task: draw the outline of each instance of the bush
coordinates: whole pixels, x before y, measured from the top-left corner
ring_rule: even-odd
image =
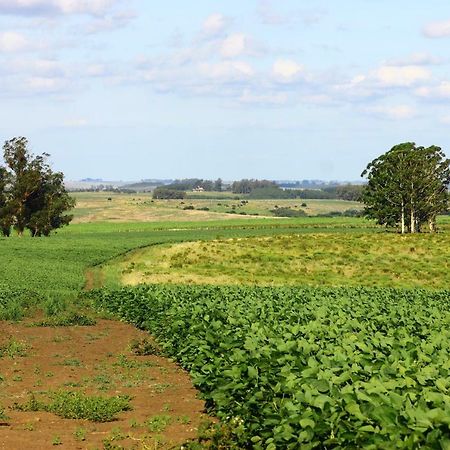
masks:
[[[270,211],[277,217],[306,217],[307,215],[305,211],[301,210],[295,210],[288,207],[277,207],[274,209]]]

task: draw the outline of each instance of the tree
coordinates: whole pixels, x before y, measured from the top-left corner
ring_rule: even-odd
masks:
[[[221,178],[218,178],[218,179],[214,181],[214,185],[213,190],[219,192],[221,192],[223,188],[223,182]]]
[[[48,236],[52,230],[68,224],[72,220],[72,216],[64,213],[74,207],[75,203],[74,199],[70,197],[64,186],[64,175],[60,172],[53,172],[46,160],[49,155],[45,153],[41,155],[36,156],[29,152],[27,139],[23,137],[17,137],[5,142],[4,147],[4,160],[7,166],[0,169],[4,179],[3,196],[4,205],[0,210],[0,225],[2,225],[3,234],[10,234],[5,232],[13,226],[21,237],[26,229],[30,230],[32,236]]]
[[[10,181],[8,172],[5,167],[0,167],[0,231],[2,235],[7,237],[10,235],[12,224],[11,216],[9,212],[8,197],[7,191]]]
[[[156,199],[185,199],[187,195],[186,192],[173,189],[169,189],[164,187],[157,187],[153,192],[153,198]]]
[[[408,142],[397,145],[387,152],[369,163],[362,175],[368,177],[368,184],[364,189],[362,198],[365,205],[365,214],[370,218],[376,219],[378,223],[388,226],[399,225],[402,233],[408,232],[412,233],[419,232],[423,224],[428,222],[431,231],[435,231],[436,216],[448,208],[448,186],[450,182],[450,161],[439,147],[435,146],[427,147],[417,147],[415,143]]]

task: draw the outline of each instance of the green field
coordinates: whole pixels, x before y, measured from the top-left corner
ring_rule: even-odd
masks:
[[[38,291],[43,294],[54,294],[72,298],[76,297],[87,281],[85,277],[87,269],[134,249],[162,244],[230,237],[265,236],[294,232],[303,233],[310,233],[314,231],[339,230],[343,232],[351,232],[360,227],[375,231],[373,225],[362,220],[354,219],[303,218],[294,220],[288,219],[265,219],[230,221],[211,221],[206,223],[188,222],[170,222],[166,223],[150,222],[114,223],[102,222],[75,224],[61,230],[50,238],[0,238],[1,253],[0,275],[1,285]]]
[[[221,239],[206,243],[198,242],[158,246],[138,250],[106,266],[104,271],[110,281],[116,280],[116,284],[163,283],[297,285],[320,286],[368,286],[445,288],[450,286],[450,240],[447,234],[402,236],[394,233],[340,233],[335,231],[326,233],[292,234],[264,237]]]
[[[155,285],[109,292],[101,291],[93,294],[97,305],[158,336],[166,351],[192,373],[195,384],[203,393],[208,405],[228,426],[228,436],[239,446],[231,448],[278,449],[405,449],[428,448],[447,449],[449,444],[450,406],[450,291],[435,292],[361,288],[333,289],[165,286]]]

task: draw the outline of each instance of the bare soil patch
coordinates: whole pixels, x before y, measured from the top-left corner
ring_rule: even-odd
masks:
[[[204,405],[198,398],[187,373],[169,359],[157,355],[139,356],[130,348],[131,343],[149,338],[148,334],[122,322],[99,320],[97,325],[88,327],[58,327],[52,328],[30,327],[30,322],[15,324],[0,322],[0,348],[6,349],[0,358],[0,449],[14,450],[33,449],[50,449],[59,446],[64,449],[143,448],[157,449],[178,448],[184,442],[196,436],[199,424],[209,418],[203,413]],[[17,410],[14,404],[25,405],[33,395],[42,400],[57,391],[76,392],[105,397],[124,395],[130,396],[132,410],[119,413],[113,422],[100,423],[76,419],[63,419],[53,413]]]

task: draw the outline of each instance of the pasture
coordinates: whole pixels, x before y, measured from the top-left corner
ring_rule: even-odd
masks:
[[[419,287],[438,289],[450,286],[450,241],[447,234],[402,236],[394,233],[359,233],[324,233],[296,234],[292,233],[274,236],[222,239],[209,242],[193,242],[149,247],[132,252],[121,259],[112,262],[104,268],[109,280],[117,280],[116,284],[163,283],[210,284],[240,284],[331,286],[370,286],[414,288]]]
[[[190,193],[189,198],[182,200],[153,200],[151,193],[122,194],[124,193],[87,192],[73,194],[77,201],[77,205],[74,211],[75,223],[106,221],[122,222],[137,221],[155,222],[184,221],[200,221],[226,220],[261,216],[274,217],[272,211],[277,208],[290,208],[295,211],[303,210],[308,216],[314,216],[336,212],[341,213],[347,210],[361,210],[361,203],[339,200],[253,200],[244,195],[235,195],[228,193]],[[216,198],[204,198],[213,194]]]

